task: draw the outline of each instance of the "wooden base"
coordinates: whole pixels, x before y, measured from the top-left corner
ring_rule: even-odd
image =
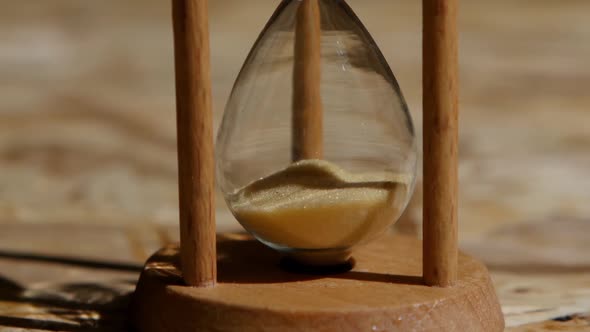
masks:
[[[388,235],[354,252],[355,265],[351,271],[326,275],[291,272],[280,267],[281,256],[246,235],[240,234],[218,235],[218,285],[212,288],[193,288],[184,286],[178,269],[179,255],[177,246],[170,246],[161,250],[149,259],[141,276],[132,302],[132,323],[140,332],[211,331],[401,331],[503,331],[504,321],[486,266],[462,253],[459,258],[458,282],[453,288],[440,288],[424,286],[421,275],[421,241],[409,237]]]

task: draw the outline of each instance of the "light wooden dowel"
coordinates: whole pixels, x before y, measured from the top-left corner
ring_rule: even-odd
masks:
[[[183,278],[188,285],[199,287],[215,286],[216,278],[216,249],[214,187],[214,167],[212,121],[209,41],[207,0],[172,0],[173,9],[176,86],[178,153],[179,175],[181,262]]]
[[[292,157],[293,161],[304,159],[321,159],[323,152],[323,115],[320,89],[321,71],[321,37],[320,12],[318,0],[302,0],[298,9],[296,22],[293,85],[293,117],[292,140]]]
[[[427,285],[445,287],[452,286],[457,278],[458,241],[457,236],[457,220],[458,160],[458,47],[456,22],[457,14],[457,0],[423,0],[423,138],[424,168],[423,249],[423,269],[424,279]]]

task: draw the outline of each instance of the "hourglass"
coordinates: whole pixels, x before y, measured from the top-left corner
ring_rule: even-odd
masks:
[[[413,190],[417,157],[413,125],[404,99],[394,76],[370,35],[344,1],[317,0],[313,1],[283,1],[255,44],[240,73],[228,102],[219,135],[216,153],[218,183],[234,216],[251,233],[262,242],[302,264],[322,266],[344,264],[349,260],[353,248],[370,240],[381,233],[400,216]]]
[[[176,72],[181,242],[162,249],[149,259],[141,275],[132,303],[132,322],[139,331],[493,331],[503,331],[504,321],[488,272],[480,262],[457,251],[457,63],[456,0],[423,0],[424,214],[424,241],[386,232],[401,215],[412,193],[416,175],[417,147],[412,121],[398,83],[372,37],[344,0],[283,0],[256,42],[246,60],[227,104],[213,155],[207,0],[173,0]],[[214,197],[214,176],[233,215],[249,233],[215,234]]]

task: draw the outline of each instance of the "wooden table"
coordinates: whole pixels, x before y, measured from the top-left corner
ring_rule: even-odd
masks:
[[[111,331],[124,329],[125,305],[142,261],[157,247],[176,238],[177,202],[172,51],[169,4],[164,1],[117,1],[83,2],[72,0],[57,0],[50,2],[28,1],[0,4],[0,272],[0,330],[17,331]],[[475,0],[461,3],[461,96],[460,235],[462,248],[486,261],[492,273],[510,331],[579,330],[590,329],[590,197],[590,94],[586,91],[590,83],[590,27],[587,23],[590,2],[583,0],[494,1]],[[420,7],[417,1],[350,1],[393,67],[420,131]],[[211,18],[215,121],[217,125],[233,81],[252,42],[274,8],[268,1],[219,0],[211,3]],[[419,235],[420,211],[420,189],[397,230]],[[238,227],[219,197],[218,216],[221,231]]]

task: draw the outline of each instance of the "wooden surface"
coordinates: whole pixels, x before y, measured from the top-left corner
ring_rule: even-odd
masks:
[[[423,185],[425,189],[423,193],[423,250],[424,254],[423,273],[426,282],[430,285],[442,287],[452,286],[457,279],[458,231],[457,225],[458,187],[458,42],[457,20],[458,0],[423,0],[423,7]]]
[[[293,138],[292,145],[294,161],[305,159],[321,159],[323,152],[323,112],[320,88],[321,82],[321,31],[320,12],[318,0],[302,0],[297,11],[296,22],[294,63],[293,72]]]
[[[387,235],[354,252],[355,264],[353,270],[327,275],[318,275],[295,270],[291,272],[281,268],[281,256],[247,235],[230,233],[219,236],[218,285],[213,289],[184,287],[178,265],[178,247],[174,245],[164,248],[147,262],[132,300],[132,322],[141,332],[187,331],[326,331],[503,331],[505,323],[486,267],[469,256],[461,255],[458,266],[458,277],[455,287],[443,288],[426,286],[421,277],[421,242],[410,236]]]
[[[178,181],[179,185],[181,250],[183,276],[186,283],[192,286],[204,287],[213,286],[216,280],[215,221],[215,170],[212,115],[208,15],[208,0],[173,0],[173,19],[176,86],[178,159],[179,171]]]
[[[177,230],[173,227],[103,226],[60,224],[47,225],[7,224],[1,226],[0,239],[0,267],[2,274],[0,281],[0,331],[127,331],[127,311],[130,293],[134,288],[145,259],[160,246],[164,245],[178,238]],[[507,312],[508,305],[503,308],[506,318],[512,321],[530,319],[534,305],[552,306],[559,300],[561,288],[551,286],[555,280],[561,280],[571,287],[586,288],[590,281],[582,276],[570,275],[566,278],[555,273],[546,277],[543,285],[539,281],[539,276],[527,284],[531,274],[522,274],[520,281],[510,275],[496,273],[494,277],[499,296],[507,303],[518,303],[518,298],[525,297],[530,305],[520,305],[520,311]],[[232,247],[220,246],[219,250],[221,287],[224,283],[239,282],[255,287],[252,280],[264,277],[273,278],[287,275],[276,268],[277,255],[256,242],[249,242],[249,246],[237,253],[239,257],[227,255]],[[419,248],[411,254],[394,255],[390,263],[367,266],[359,260],[354,272],[347,274],[347,287],[355,287],[375,285],[386,281],[407,282],[397,286],[446,293],[451,289],[434,288],[415,285],[419,278],[411,277],[420,275],[420,257],[411,257],[418,254]],[[590,326],[590,321],[585,314],[568,314],[556,310],[551,313],[555,319],[546,322],[523,324],[519,327],[510,327],[508,331],[543,331],[544,325],[547,331],[567,331]],[[388,276],[367,274],[367,270],[389,268],[403,261],[396,269],[394,277]],[[252,264],[237,281],[226,277],[236,268],[236,264]],[[534,310],[538,322],[549,310]],[[331,281],[317,276],[306,276],[319,283]],[[570,311],[574,306],[575,296],[571,295],[567,298]],[[297,283],[302,275],[290,275],[291,281]],[[303,305],[317,303],[304,300],[296,303]],[[583,292],[577,299],[581,307],[584,296]],[[202,291],[215,293],[217,288],[209,288]],[[327,292],[334,292],[338,290],[327,286]],[[391,253],[393,249],[386,247],[380,249]],[[179,275],[176,269],[173,275],[179,281]],[[460,263],[465,261],[465,256],[460,256]],[[261,268],[265,268],[267,273],[259,273]],[[401,243],[389,242],[394,247]],[[109,246],[103,245],[108,237]],[[466,286],[460,281],[458,287]],[[275,261],[267,268],[269,261]],[[553,289],[549,293],[544,288]],[[228,238],[220,237],[227,242]]]
[[[0,222],[0,248],[23,252],[37,252],[40,256],[73,255],[110,262],[129,260],[138,267],[167,239],[178,241],[177,230],[161,234],[158,229],[178,224],[178,198],[170,4],[166,1],[97,1],[57,0],[49,2],[29,0],[0,3]],[[588,329],[590,308],[590,190],[590,141],[587,87],[590,83],[590,26],[587,19],[590,3],[585,0],[492,1],[463,1],[459,12],[461,89],[459,224],[460,247],[488,264],[510,330],[568,331]],[[65,330],[99,331],[102,324],[120,324],[124,304],[95,304],[116,294],[124,299],[134,285],[124,283],[124,289],[111,292],[123,278],[106,274],[121,272],[15,258],[1,257],[0,277],[13,286],[0,290],[0,325],[9,331],[53,331],[58,321]],[[398,78],[421,137],[421,4],[415,1],[348,0],[374,37]],[[217,0],[210,3],[214,123],[216,128],[236,75],[250,47],[275,8],[265,0]],[[420,233],[422,201],[414,199],[401,225],[404,232]],[[216,203],[220,230],[239,228],[219,195]],[[49,303],[30,296],[32,291],[61,299],[59,303]],[[62,289],[60,285],[82,283],[100,287]],[[88,227],[85,231],[68,231],[70,224]],[[13,231],[17,226],[27,228],[26,232]],[[67,278],[55,271],[68,271]],[[7,270],[8,263],[19,268]],[[139,272],[128,273],[135,279]]]

